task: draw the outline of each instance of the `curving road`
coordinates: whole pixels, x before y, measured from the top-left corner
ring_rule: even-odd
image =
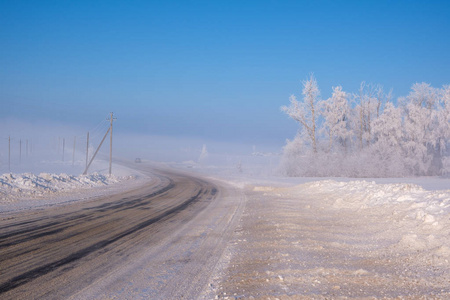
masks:
[[[144,299],[197,298],[209,283],[209,279],[243,210],[244,197],[238,190],[223,187],[217,183],[177,171],[151,168],[142,164],[141,171],[149,172],[154,179],[150,185],[116,195],[43,210],[33,210],[17,213],[1,220],[0,227],[0,298],[5,299],[98,299],[111,298]]]

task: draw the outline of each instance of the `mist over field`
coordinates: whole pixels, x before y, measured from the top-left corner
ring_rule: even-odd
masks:
[[[0,125],[10,135],[3,135],[0,141],[0,173],[6,173],[10,172],[17,173],[31,172],[37,174],[41,172],[80,174],[84,171],[86,163],[86,150],[89,162],[111,124],[105,116],[97,125],[90,128],[83,128],[65,124],[61,122],[47,121],[30,122],[14,119],[3,120]],[[240,161],[252,164],[263,164],[272,161],[272,170],[278,163],[282,148],[257,144],[220,141],[202,138],[150,135],[141,133],[127,132],[121,129],[120,117],[113,123],[113,162],[116,158],[132,161],[138,158],[144,161],[160,162],[187,163],[205,166],[217,166],[235,168]],[[97,154],[96,160],[109,160],[110,137],[109,132]],[[89,147],[87,151],[87,135],[89,131]],[[264,159],[264,155],[270,155],[272,159]]]
[[[449,81],[448,4],[440,1],[419,5],[381,1],[366,3],[338,3],[331,1],[308,3],[301,1],[246,3],[186,3],[178,2],[160,3],[112,4],[101,1],[97,3],[58,4],[5,2],[0,5],[0,66],[0,172],[24,172],[45,169],[39,161],[57,162],[69,172],[82,172],[85,161],[87,131],[91,134],[89,151],[92,155],[107,130],[109,113],[114,111],[113,156],[133,160],[138,157],[150,161],[198,162],[205,144],[209,159],[201,158],[203,165],[250,165],[256,157],[271,157],[268,161],[258,160],[257,164],[270,165],[270,172],[291,176],[388,176],[443,175],[447,173],[448,121],[444,115],[449,105],[443,94]],[[305,105],[303,80],[313,71],[321,92],[314,99],[317,110],[312,118],[307,112],[303,121],[294,123],[285,114],[298,121],[301,117],[295,107]],[[425,84],[424,96],[434,99],[431,104],[409,105],[420,103],[413,95],[415,84]],[[429,115],[422,131],[410,127],[418,120],[413,113]],[[109,136],[98,154],[105,159],[109,154]],[[56,163],[49,163],[47,169],[55,169]],[[392,129],[399,124],[401,133]]]
[[[266,1],[255,3],[220,2],[116,3],[101,2],[61,3],[50,5],[45,2],[25,3],[11,1],[0,4],[0,105],[0,171],[25,172],[39,161],[63,162],[64,168],[79,165],[72,172],[80,172],[84,161],[87,131],[91,134],[90,154],[94,152],[107,129],[109,113],[114,111],[113,156],[131,159],[138,157],[153,161],[198,162],[204,145],[209,155],[204,165],[245,163],[244,157],[267,157],[268,153],[274,154],[268,162],[257,161],[262,164],[272,165],[283,156],[283,162],[275,172],[291,176],[386,176],[443,175],[448,137],[425,139],[410,147],[403,143],[390,155],[384,155],[392,150],[380,137],[395,134],[380,126],[380,122],[397,114],[400,108],[403,123],[407,118],[406,109],[412,85],[424,83],[437,92],[450,82],[448,51],[449,5],[441,1],[409,4],[386,1],[354,3],[287,1],[280,2]],[[345,98],[349,112],[325,115],[325,107],[317,107],[316,146],[312,145],[304,126],[292,121],[279,107],[289,106],[291,94],[303,102],[303,82],[313,71],[321,92],[317,101],[328,105],[331,111],[344,111],[337,103]],[[446,120],[433,120],[425,133],[427,138],[445,125]],[[411,142],[416,132],[408,129],[407,122],[402,125],[402,142]],[[372,99],[378,86],[383,87],[383,98],[379,107]],[[432,111],[438,112],[448,106],[440,95]],[[98,153],[104,157],[109,155],[109,137]],[[429,170],[431,147],[435,149],[434,170]],[[375,89],[363,89],[363,97],[358,96],[362,81]],[[396,155],[409,160],[399,165]],[[8,138],[11,138],[11,161],[8,153]],[[75,164],[72,156],[74,139],[76,148]],[[400,97],[407,97],[402,106],[397,102]],[[346,118],[345,122],[337,122],[339,117]],[[357,121],[358,111],[364,116]],[[310,149],[320,157],[311,156]],[[391,169],[383,167],[386,161]]]
[[[302,83],[301,96],[290,95],[290,105],[281,105],[281,112],[274,110],[272,114],[285,114],[296,122],[297,132],[293,139],[285,134],[286,144],[270,142],[255,135],[252,139],[244,140],[247,123],[242,125],[233,138],[225,138],[219,129],[216,136],[202,135],[202,131],[179,135],[161,135],[130,130],[127,118],[113,116],[113,157],[132,161],[136,159],[157,162],[184,163],[192,166],[233,168],[242,173],[242,166],[266,168],[265,173],[272,175],[327,177],[399,177],[422,176],[448,176],[450,172],[450,89],[448,85],[436,88],[427,83],[414,83],[408,95],[394,98],[391,91],[385,92],[382,86],[362,82],[357,92],[346,92],[342,86],[333,87],[330,98],[323,98],[314,74]],[[15,118],[7,118],[1,121],[3,135],[0,140],[0,172],[57,172],[82,173],[98,148],[96,159],[109,159],[111,113],[89,127],[71,122],[35,120],[31,122]],[[171,127],[167,122],[159,124],[161,128]]]

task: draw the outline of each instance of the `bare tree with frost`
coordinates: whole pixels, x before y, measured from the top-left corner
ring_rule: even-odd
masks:
[[[432,111],[432,130],[433,134],[431,138],[430,148],[432,149],[433,155],[433,159],[431,167],[433,169],[430,171],[435,173],[439,170],[442,174],[446,173],[450,173],[450,162],[446,154],[450,154],[449,148],[450,144],[450,86],[442,86],[442,89],[436,90],[437,100],[435,104],[436,108]]]
[[[376,172],[383,176],[402,176],[406,175],[403,163],[402,154],[403,131],[402,130],[402,114],[401,110],[393,105],[393,103],[387,102],[382,112],[379,116],[373,123],[373,128],[374,142],[371,148],[374,158],[377,162],[377,168]]]
[[[441,90],[441,106],[438,114],[439,132],[439,143],[441,152],[442,160],[442,175],[450,174],[450,112],[450,85],[445,85]],[[447,156],[444,155],[447,153]]]
[[[436,89],[432,88],[428,83],[417,83],[412,86],[412,90],[408,96],[400,99],[404,113],[404,120],[403,124],[404,138],[403,146],[405,163],[410,169],[411,173],[418,175],[428,175],[432,164],[435,148],[435,135],[433,132],[435,125],[434,119],[435,115],[434,111],[438,102]]]
[[[333,94],[329,99],[322,101],[320,106],[321,108],[320,112],[324,119],[323,130],[328,138],[328,152],[332,151],[333,145],[336,142],[346,150],[348,145],[351,134],[351,131],[349,127],[349,122],[350,108],[348,102],[348,94],[342,90],[341,86],[333,87]]]
[[[287,115],[296,121],[300,123],[300,129],[305,131],[311,143],[314,153],[317,153],[317,144],[316,125],[317,117],[316,115],[317,103],[319,100],[320,92],[318,87],[317,82],[312,73],[309,80],[303,81],[303,88],[302,93],[303,97],[303,101],[298,101],[295,95],[291,95],[290,100],[290,107],[284,106],[280,109],[287,114]]]
[[[384,96],[382,87],[362,82],[360,86],[359,93],[353,95],[354,109],[355,112],[354,117],[354,126],[360,149],[370,145],[372,141],[372,123],[379,115],[383,98]]]
[[[358,94],[352,94],[353,102],[349,105],[349,94],[343,91],[342,87],[335,87],[331,97],[324,101],[319,99],[320,93],[315,79],[312,75],[309,80],[303,82],[302,101],[298,101],[295,96],[291,96],[289,108],[285,106],[281,109],[300,124],[300,131],[292,141],[288,140],[283,150],[282,167],[287,175],[294,176],[348,176],[365,177],[425,175],[441,175],[450,174],[450,85],[437,90],[426,83],[417,83],[413,85],[408,96],[399,99],[397,107],[391,100],[391,92],[387,96],[380,86],[361,84]]]

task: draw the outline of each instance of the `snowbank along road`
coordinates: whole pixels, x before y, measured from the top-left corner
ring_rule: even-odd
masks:
[[[219,185],[194,176],[166,170],[152,170],[150,175],[156,178],[147,186],[112,196],[50,208],[10,213],[1,217],[0,230],[0,299],[68,299],[108,298],[113,297],[125,299],[154,299],[197,298],[208,283],[211,273],[218,262],[243,209],[244,198],[237,189],[224,189]],[[148,167],[141,166],[143,172],[150,172]]]
[[[222,258],[224,268],[218,269],[213,276],[205,299],[290,299],[450,299],[450,226],[448,210],[450,206],[449,191],[429,192],[407,184],[393,185],[380,185],[358,182],[342,183],[331,181],[319,181],[292,187],[250,186],[245,187],[246,202],[242,217]],[[401,201],[389,201],[389,197],[396,198]],[[362,193],[355,193],[355,189]]]
[[[244,177],[230,180],[206,178],[179,170],[151,168],[146,164],[132,165],[152,177],[142,186],[130,183],[128,190],[117,194],[82,200],[35,207],[34,209],[3,211],[0,215],[0,299],[309,299],[450,299],[450,190],[446,189],[426,190],[413,184],[397,183],[380,184],[358,180],[346,182],[327,180],[314,181],[294,186],[270,182],[262,187]],[[20,203],[13,202],[15,208],[24,208]]]

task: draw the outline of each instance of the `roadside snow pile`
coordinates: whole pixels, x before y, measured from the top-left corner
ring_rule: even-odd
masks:
[[[80,188],[90,188],[100,186],[104,186],[116,183],[122,180],[131,179],[130,175],[126,177],[107,176],[96,173],[89,175],[84,175],[74,176],[63,173],[58,175],[57,174],[41,173],[37,175],[31,173],[15,174],[10,173],[0,176],[0,195],[2,200],[13,199],[19,197],[37,197],[53,193],[61,192],[65,192]]]
[[[396,240],[392,245],[393,252],[403,248],[403,251],[429,251],[434,255],[448,260],[450,256],[450,189],[428,191],[418,185],[405,183],[385,184],[378,184],[374,182],[362,181],[339,182],[334,180],[323,180],[302,184],[291,188],[277,189],[276,194],[282,197],[307,198],[314,199],[322,208],[337,211],[347,211],[362,218],[377,214],[386,224],[385,235],[397,236]],[[259,187],[253,190],[261,190]]]
[[[392,184],[378,184],[374,182],[361,181],[339,182],[332,180],[316,181],[299,186],[303,190],[305,188],[311,192],[320,193],[331,193],[334,199],[333,208],[361,209],[394,204],[405,203],[405,209],[409,210],[408,216],[415,216],[416,219],[424,221],[426,223],[433,223],[437,216],[448,216],[450,213],[450,190],[428,191],[417,185],[413,184],[400,183]]]
[[[256,298],[346,299],[450,299],[450,182],[430,177],[423,181],[441,181],[443,190],[425,190],[420,178],[414,179],[419,185],[397,182],[412,179],[383,178],[384,184],[371,180],[333,179],[305,182],[309,178],[299,178],[288,187],[281,181],[245,186],[246,202],[242,217],[227,251],[227,269],[219,274],[220,282],[213,282],[215,295],[237,295],[241,298]]]

